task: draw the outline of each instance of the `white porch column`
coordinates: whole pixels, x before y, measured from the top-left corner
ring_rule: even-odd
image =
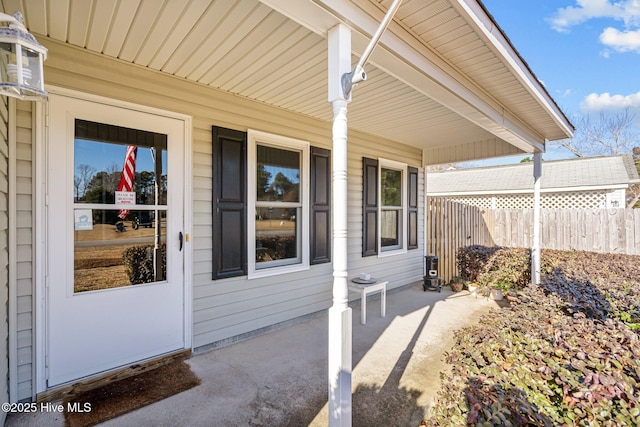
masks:
[[[533,231],[533,237],[531,253],[531,279],[533,285],[538,285],[540,282],[541,260],[540,241],[540,231],[541,227],[540,220],[540,195],[542,171],[542,153],[536,152],[534,155],[534,206]]]
[[[351,62],[351,32],[344,24],[338,24],[328,32],[328,53],[329,99],[333,107],[333,142],[332,153],[333,159],[332,194],[333,218],[332,216],[333,238],[333,305],[329,310],[328,371],[329,397],[329,426],[351,426],[351,415],[352,327],[352,311],[348,306],[347,221],[347,107],[349,100],[344,97],[341,81],[342,75],[350,72]]]

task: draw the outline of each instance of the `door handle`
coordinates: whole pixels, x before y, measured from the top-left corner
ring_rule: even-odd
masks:
[[[183,245],[183,243],[184,237],[182,232],[179,232],[179,251],[182,251]]]

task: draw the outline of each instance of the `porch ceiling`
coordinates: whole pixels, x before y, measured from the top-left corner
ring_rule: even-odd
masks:
[[[327,100],[327,30],[341,21],[353,29],[354,64],[392,0],[146,0],[3,0],[1,4],[6,14],[22,9],[29,32],[88,50],[329,122],[332,118],[331,107]],[[544,141],[568,137],[572,130],[571,125],[510,45],[477,0],[405,0],[367,67],[368,80],[355,89],[349,113],[349,127],[427,150],[491,141],[500,144],[506,141],[520,150],[529,152],[543,148]]]

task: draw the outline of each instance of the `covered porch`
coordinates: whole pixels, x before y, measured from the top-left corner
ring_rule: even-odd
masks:
[[[424,169],[426,165],[532,152],[539,159],[547,141],[567,137],[573,132],[570,123],[478,0],[404,0],[365,68],[369,78],[355,89],[348,107],[348,141],[339,153],[331,139],[333,114],[328,93],[331,54],[329,33],[340,25],[351,38],[350,46],[341,46],[355,64],[392,2],[388,0],[286,0],[126,1],[4,1],[4,12],[11,13],[23,7],[27,27],[48,50],[44,78],[52,94],[63,92],[70,98],[91,98],[93,107],[109,102],[116,108],[160,110],[188,118],[184,141],[185,172],[179,176],[184,192],[184,221],[174,229],[187,236],[181,265],[184,306],[184,348],[197,352],[330,307],[332,273],[338,270],[342,280],[364,271],[400,287],[421,277],[425,247]],[[334,248],[321,264],[307,264],[284,274],[248,277],[245,267],[232,277],[218,277],[213,270],[223,242],[217,233],[216,204],[212,126],[246,134],[252,132],[302,140],[309,146],[333,151],[333,181],[329,187],[345,196],[326,211],[340,212],[324,242],[342,239],[339,252]],[[9,401],[36,399],[47,387],[47,319],[41,301],[45,300],[46,254],[40,242],[47,240],[43,228],[45,193],[40,184],[45,174],[45,124],[49,119],[45,107],[13,100],[8,105],[20,174],[15,196],[22,204],[9,217],[33,215],[33,222],[15,224],[19,239],[9,242],[9,252],[20,255],[9,259],[9,271],[21,273],[20,281],[8,280],[8,319]],[[415,243],[405,231],[395,254],[363,254],[363,159],[373,157],[415,179],[415,206],[403,210],[405,224],[414,219]],[[314,353],[326,357],[326,324]],[[354,324],[354,367],[362,362],[355,343],[360,326]],[[301,251],[315,243],[301,240]]]
[[[328,422],[327,390],[326,386],[327,342],[326,338],[328,319],[325,311],[293,324],[284,324],[258,337],[194,356],[187,362],[202,381],[201,385],[102,424],[106,426],[133,425],[173,426],[178,425],[299,426],[303,425],[326,426]],[[390,292],[387,296],[387,312],[385,317],[380,317],[380,300],[368,298],[367,322],[364,326],[359,323],[360,305],[358,300],[351,304],[354,312],[353,339],[353,425],[419,425],[431,405],[440,384],[439,372],[445,368],[444,353],[453,343],[453,330],[476,323],[480,316],[498,307],[495,301],[470,296],[466,290],[454,295],[447,286],[442,292],[423,292],[421,282]],[[10,415],[5,426],[64,426],[64,418],[60,413]]]

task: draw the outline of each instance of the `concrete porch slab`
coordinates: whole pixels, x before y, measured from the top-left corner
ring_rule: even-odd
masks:
[[[104,423],[103,426],[326,426],[328,418],[327,393],[327,354],[328,318],[323,315],[244,341],[196,355],[187,361],[203,383],[197,387]],[[454,294],[446,287],[440,292],[423,292],[421,282],[413,286],[388,293],[386,318],[380,316],[378,298],[367,298],[368,314],[366,325],[360,324],[359,300],[352,303],[353,341],[353,426],[399,425],[418,426],[432,403],[440,383],[439,372],[446,368],[443,358],[444,352],[453,344],[453,330],[476,323],[481,315],[498,306],[493,300],[471,297],[467,291]],[[64,426],[64,417],[59,414],[38,413],[14,415],[7,417],[6,426]]]

